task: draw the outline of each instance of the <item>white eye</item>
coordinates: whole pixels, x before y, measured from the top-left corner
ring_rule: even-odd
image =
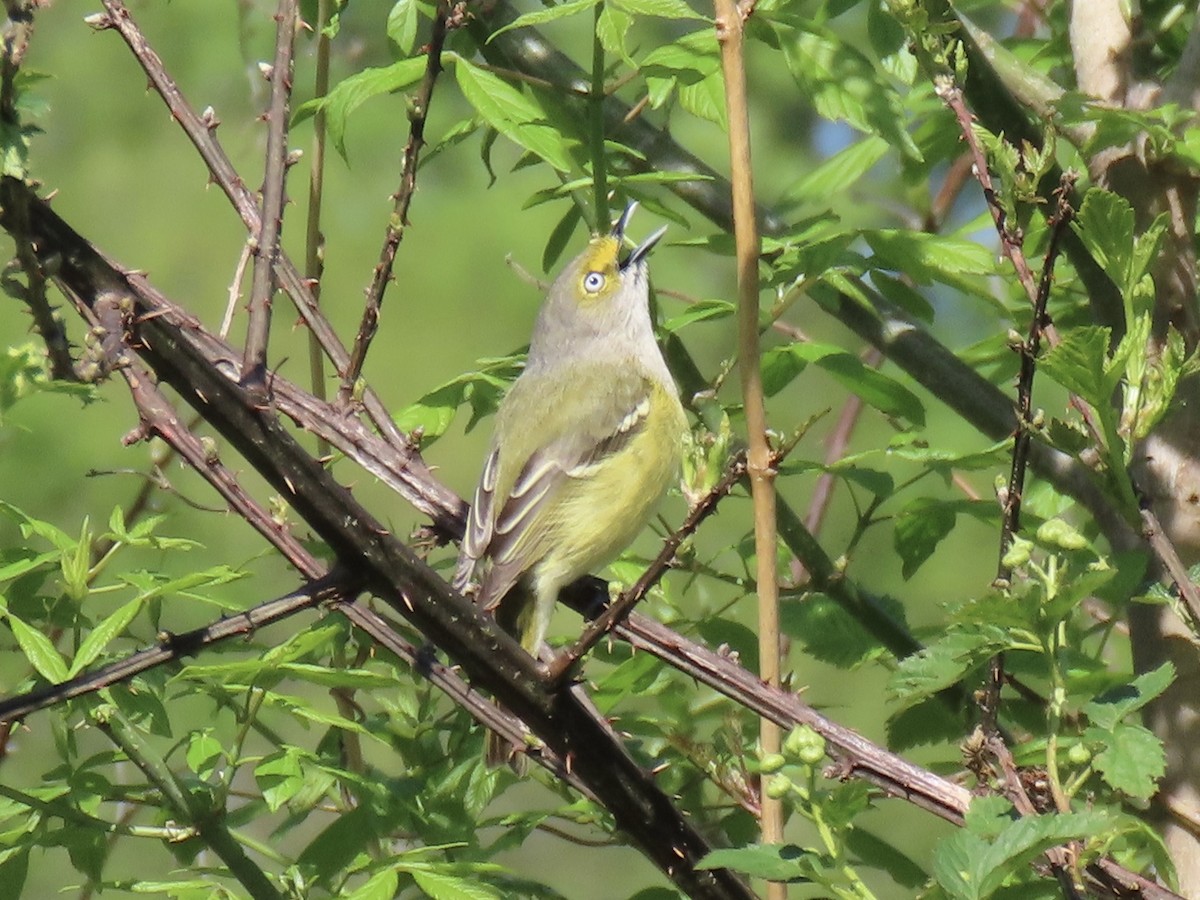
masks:
[[[583,280],[583,287],[589,293],[597,293],[605,287],[606,280],[605,276],[600,272],[592,271],[587,274]]]

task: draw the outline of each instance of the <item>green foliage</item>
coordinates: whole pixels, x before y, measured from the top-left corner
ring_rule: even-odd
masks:
[[[1195,335],[1161,310],[1163,255],[1182,245],[1167,214],[1085,180],[1070,233],[1096,265],[1069,251],[1055,262],[1048,310],[1059,339],[1035,361],[1033,439],[1056,469],[1035,462],[1018,529],[1000,557],[1001,503],[1011,464],[1012,335],[1029,333],[1029,300],[1004,257],[977,180],[963,175],[963,133],[937,93],[994,67],[992,94],[966,96],[1009,239],[1038,274],[1053,237],[1045,218],[1061,166],[1084,172],[1097,149],[1136,146],[1139,163],[1196,176],[1200,138],[1179,109],[1111,109],[1059,88],[1071,64],[1064,14],[1049,8],[1037,36],[1003,44],[975,23],[925,3],[762,0],[746,22],[762,244],[761,376],[776,448],[796,442],[776,471],[783,527],[777,555],[790,686],[826,713],[902,750],[918,746],[931,769],[961,774],[988,662],[1001,653],[1010,676],[996,713],[1022,773],[1042,788],[1037,815],[1017,816],[995,759],[968,759],[976,793],[963,829],[914,828],[812,729],[793,729],[779,755],[757,751],[755,716],[649,654],[604,641],[584,663],[585,690],[661,788],[720,849],[704,862],[835,898],[1059,896],[1035,865],[1056,846],[1075,841],[1083,865],[1100,854],[1171,877],[1171,860],[1139,812],[1155,801],[1169,754],[1139,717],[1175,680],[1172,666],[1136,673],[1116,621],[1134,604],[1176,602],[1145,587],[1146,555],[1114,551],[1110,526],[1062,491],[1082,483],[1134,522],[1140,501],[1127,471],[1137,446],[1177,405],[1181,381],[1196,373]],[[340,157],[325,175],[348,192],[326,211],[322,301],[342,328],[376,252],[409,123],[428,113],[413,208],[380,338],[365,371],[408,433],[459,492],[478,471],[478,454],[461,435],[486,422],[523,364],[524,341],[533,291],[502,284],[502,254],[553,273],[605,215],[633,198],[672,229],[654,259],[654,311],[695,424],[680,492],[696,504],[718,483],[746,428],[734,380],[733,239],[707,221],[727,218],[725,81],[711,9],[679,0],[578,0],[461,10],[435,67],[426,56],[434,5],[400,0],[383,6],[332,4],[333,88],[295,108],[291,144],[306,147],[320,124]],[[604,843],[617,871],[632,857],[607,811],[540,773],[523,780],[482,766],[480,732],[453,702],[328,611],[198,652],[30,717],[6,744],[0,791],[0,900],[75,889],[196,899],[252,896],[255,871],[290,898],[463,898],[612,896],[626,889],[579,878],[590,843]],[[86,469],[130,469],[116,438],[53,430],[99,396],[131,420],[120,380],[98,387],[51,381],[42,343],[23,337],[29,322],[6,309],[0,364],[0,449],[19,463],[0,487],[0,672],[5,696],[59,684],[295,587],[295,572],[273,570],[231,537],[214,550],[200,483],[155,452],[151,506],[83,489],[57,509],[49,489],[83,471],[61,463],[62,446],[86,442]],[[640,611],[754,669],[760,649],[751,609],[758,563],[742,485],[683,547]],[[112,123],[73,136],[70,117],[94,108],[116,123],[146,114],[141,80],[124,85],[137,106],[111,106],[93,87],[120,81],[98,60],[78,104],[49,116],[42,79],[22,70],[0,129],[4,173],[22,177],[68,145],[71,158],[45,182],[76,203],[132,167],[104,155]],[[98,198],[97,243],[176,281],[183,303],[226,295],[232,260],[208,257],[210,234],[177,215],[164,256],[120,230],[137,223]],[[183,84],[238,83],[239,66],[270,55],[271,16],[239,3],[235,49],[217,12],[206,29],[175,29],[183,4],[158,5],[167,70],[205,48]],[[1146,7],[1158,40],[1139,40],[1142,63],[1169,72],[1181,54],[1189,17]],[[334,475],[406,528],[414,517],[338,458]],[[260,144],[261,98],[251,95],[244,128],[220,106],[230,155]],[[789,818],[785,843],[762,845],[753,815],[764,795],[782,800]],[[657,545],[645,539],[608,570],[621,584],[636,581]],[[300,383],[302,354],[276,330],[271,363]],[[1109,280],[1120,307],[1101,315],[1091,297],[1099,276]],[[628,895],[651,900],[675,893],[634,873]],[[992,101],[1020,104],[1037,128],[1025,134]],[[167,127],[159,111],[126,130],[139,141]],[[47,489],[45,504],[20,500],[29,472]],[[298,55],[296,97],[307,96],[313,63]],[[659,530],[672,529],[686,513],[677,498],[665,506]],[[412,540],[445,573],[453,552]],[[982,3],[978,21],[1008,23],[1006,7]],[[556,641],[571,640],[580,625],[567,615],[555,620]],[[5,275],[12,308],[28,302],[25,286]],[[889,363],[862,352],[871,328]],[[287,188],[297,207],[305,194],[298,166]],[[414,98],[436,70],[429,111]],[[374,223],[338,242],[353,217]],[[99,339],[71,323],[76,347]],[[59,35],[48,23],[33,47]]]

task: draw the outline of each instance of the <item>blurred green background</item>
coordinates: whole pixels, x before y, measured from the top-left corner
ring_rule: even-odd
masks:
[[[53,192],[58,212],[121,264],[147,271],[156,287],[216,329],[224,311],[245,234],[237,218],[115,32],[94,32],[83,21],[97,4],[60,0],[40,12],[26,67],[53,75],[37,92],[50,103],[33,144],[32,171]],[[546,279],[539,267],[545,240],[565,208],[554,204],[523,208],[530,193],[554,185],[544,166],[510,170],[520,154],[501,139],[492,156],[499,179],[490,185],[475,138],[439,155],[423,170],[365,376],[395,411],[484,358],[508,354],[524,345],[541,296],[515,269]],[[135,493],[149,457],[146,445],[123,446],[122,437],[138,424],[122,381],[105,383],[95,404],[45,393],[17,406],[0,427],[0,498],[75,533],[84,517],[100,522]],[[217,135],[251,188],[261,180],[266,86],[256,64],[270,57],[274,28],[267,5],[221,0],[144,0],[129,6],[195,108],[214,107],[222,122]],[[347,344],[352,338],[399,179],[399,159],[409,129],[402,96],[372,100],[351,120],[348,163],[330,156],[323,225],[327,240],[322,302]],[[994,571],[996,538],[992,530],[962,516],[933,563],[904,583],[887,529],[874,529],[857,552],[852,574],[875,591],[896,594],[916,627],[939,616],[941,602],[985,589]],[[799,108],[788,74],[759,63],[750,48],[758,193],[771,203],[840,143],[837,129]],[[503,862],[580,900],[617,897],[662,880],[633,850],[580,848],[540,833]],[[205,544],[204,559],[250,569],[258,576],[225,589],[232,602],[245,606],[289,590],[296,579],[235,516],[194,510],[176,496],[159,494],[154,503],[170,517],[163,533],[189,536]],[[876,741],[884,741],[885,670],[838,671],[793,652],[794,684],[812,704]],[[704,235],[674,226],[653,257],[656,285],[696,299],[733,297],[733,269],[728,259],[671,242]],[[834,409],[801,443],[797,456],[817,460],[844,394],[812,370],[772,402],[772,425],[783,433],[823,409]],[[335,44],[334,79],[393,59],[382,28],[390,0],[354,0]],[[487,441],[487,424],[467,433],[464,415],[425,455],[448,485],[463,494],[472,488]],[[869,815],[866,824],[920,860],[945,826],[932,817],[891,800]],[[304,383],[308,349],[282,296],[277,303],[270,357],[287,376]],[[421,521],[385,489],[343,463],[337,473],[387,523],[404,535]],[[691,328],[685,339],[707,375],[732,353],[733,319]],[[750,530],[749,503],[735,498],[696,540],[701,554],[737,543]],[[836,214],[848,219],[904,201],[906,188],[884,162],[873,181],[880,194],[860,206],[854,197],[829,198]],[[307,158],[291,171],[284,243],[295,260],[302,260]],[[715,126],[679,118],[671,133],[721,169],[725,137]],[[19,780],[38,772],[34,749],[46,736],[36,715],[4,764],[4,777]],[[816,308],[803,302],[789,318],[809,335],[857,350],[855,339]],[[466,109],[451,79],[444,79],[433,99],[428,133],[434,142]],[[928,430],[942,447],[973,448],[985,443],[930,401]],[[835,556],[854,525],[854,510],[839,493],[821,539]],[[18,302],[0,302],[0,330],[6,345],[23,341],[29,320]],[[217,503],[198,479],[174,463],[166,473],[180,495],[201,504]],[[78,876],[46,859],[29,896],[46,896]],[[892,432],[878,416],[867,415],[853,440],[855,450],[881,446]],[[970,342],[982,321],[968,308],[949,309],[953,346]],[[160,860],[117,858],[109,875],[166,873],[172,865],[165,853]],[[297,65],[297,101],[311,96],[313,42],[304,39]],[[685,602],[715,608],[735,596],[702,580]],[[206,622],[212,610],[171,607],[174,631]],[[815,476],[787,479],[784,495],[803,511]],[[570,45],[587,41],[582,19],[547,30]],[[937,747],[912,754],[918,762],[955,759],[953,748]],[[147,563],[185,572],[194,559],[164,555]],[[666,523],[679,522],[685,506],[677,494],[662,507]],[[312,120],[292,131],[291,146],[308,149]],[[966,474],[980,495],[989,496],[992,472]],[[644,211],[631,229],[639,237],[660,224]],[[63,311],[76,344],[83,339],[79,323],[69,309]],[[659,296],[667,316],[685,308],[678,298]],[[747,596],[738,614],[747,626],[753,623],[753,600]],[[579,625],[565,613],[557,622],[563,634]],[[906,896],[880,880],[880,897]],[[652,553],[657,538],[648,532],[639,546]],[[11,537],[12,524],[0,519],[0,537]],[[232,339],[239,344],[244,320],[237,318]],[[536,803],[538,787],[522,789]]]

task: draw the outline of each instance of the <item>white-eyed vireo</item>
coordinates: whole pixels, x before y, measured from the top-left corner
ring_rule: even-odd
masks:
[[[478,604],[495,611],[501,626],[518,636],[524,649],[536,658],[561,588],[615,558],[638,534],[678,470],[686,421],[677,389],[655,340],[650,316],[647,255],[666,230],[661,228],[621,259],[624,230],[637,204],[630,204],[608,234],[596,236],[554,281],[536,321],[525,368],[499,406],[490,450],[470,510],[454,582],[459,591],[479,577]],[[493,762],[501,761],[508,751],[493,743],[488,754]]]

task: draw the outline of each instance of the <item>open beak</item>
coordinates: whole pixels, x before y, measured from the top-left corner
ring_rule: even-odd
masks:
[[[624,270],[639,263],[644,258],[645,258],[667,231],[667,226],[663,226],[652,234],[636,247],[631,252],[620,264],[620,268]],[[623,241],[626,228],[638,205],[636,201],[629,203],[622,214],[614,225],[611,233],[620,245]]]

